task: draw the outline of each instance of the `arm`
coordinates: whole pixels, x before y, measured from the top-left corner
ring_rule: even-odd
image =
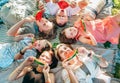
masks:
[[[34,48],[33,47],[33,45],[31,43],[30,45],[25,47],[21,50],[20,51],[20,52],[15,55],[14,58],[16,60],[22,59],[24,54],[26,51],[26,50]]]
[[[16,68],[10,75],[8,79],[8,80],[12,81],[17,79],[23,76],[28,72],[32,70],[30,65],[33,63],[34,59],[33,57],[31,57],[27,58],[22,64],[21,62],[21,65]],[[29,66],[29,67],[28,68],[28,66]]]
[[[49,73],[50,67],[47,65],[45,65],[43,69],[43,73],[45,78],[45,83],[53,83],[54,81],[53,82],[54,78],[55,77],[49,77],[52,75]]]
[[[72,68],[65,62],[64,63],[64,60],[62,64],[65,69],[63,70],[64,72],[63,73],[67,75],[62,76],[64,81],[65,83],[66,79],[64,79],[64,78],[68,76],[70,80],[70,83],[78,83],[78,81],[74,73],[73,72]]]
[[[30,17],[27,17],[24,19],[20,21],[14,25],[8,30],[7,35],[10,36],[16,36],[20,27],[22,27],[24,23],[28,22],[32,22],[36,20],[35,19],[33,16],[28,16]]]
[[[91,45],[97,45],[97,43],[94,37],[91,33],[85,33],[85,34],[79,37],[79,41],[81,41],[83,43]]]
[[[71,69],[67,69],[67,71],[68,71],[71,82],[72,83],[78,83],[78,81],[75,75]]]

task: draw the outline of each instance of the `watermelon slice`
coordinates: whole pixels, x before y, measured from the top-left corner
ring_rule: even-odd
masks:
[[[68,61],[74,58],[78,53],[78,51],[76,49],[75,51],[71,51],[66,57],[68,58],[67,61]]]
[[[43,66],[45,65],[46,64],[41,61],[37,59],[35,59],[34,62],[42,66]]]

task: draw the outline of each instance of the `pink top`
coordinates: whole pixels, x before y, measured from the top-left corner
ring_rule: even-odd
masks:
[[[113,44],[118,44],[118,42],[120,31],[120,27],[113,18],[114,17],[110,16],[104,19],[103,20],[99,19],[92,21],[86,21],[84,22],[86,26],[86,28],[94,37],[98,43],[105,43],[107,41],[111,42]],[[77,33],[76,39],[78,39],[81,34],[82,36],[82,33],[83,29],[80,30],[80,28],[78,28],[79,30],[78,35]]]

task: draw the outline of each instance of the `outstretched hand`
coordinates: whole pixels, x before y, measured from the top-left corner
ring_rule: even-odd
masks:
[[[26,58],[22,64],[24,67],[29,66],[34,62],[35,57],[31,56],[27,57],[29,58]]]

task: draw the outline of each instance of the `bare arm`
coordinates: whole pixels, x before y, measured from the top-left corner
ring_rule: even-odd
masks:
[[[64,60],[62,64],[65,69],[63,70],[64,72],[65,70],[67,77],[69,74],[70,82],[71,83],[78,83],[78,81],[74,73],[73,72],[72,68],[65,62],[64,63]],[[64,80],[65,76],[64,75],[63,79],[65,82],[65,78]],[[68,75],[67,75],[67,74],[68,74]]]
[[[26,50],[31,49],[35,46],[31,45],[33,44],[29,44],[29,45],[25,47],[13,57],[15,58],[13,59],[17,60],[22,59],[24,54],[26,51]]]
[[[54,78],[55,77],[50,77],[55,75],[49,73],[50,67],[47,65],[45,65],[43,69],[43,73],[45,78],[45,83],[55,83]]]
[[[79,41],[81,41],[83,43],[91,45],[97,45],[97,43],[93,35],[90,33],[87,34],[86,32],[85,35],[83,35],[79,37]]]
[[[67,71],[68,71],[71,82],[72,83],[78,83],[78,81],[75,75],[71,69],[67,69]]]
[[[13,81],[23,76],[28,72],[32,70],[30,65],[33,63],[34,59],[33,57],[28,57],[30,58],[27,58],[24,62],[20,64],[21,65],[17,67],[10,75],[8,79],[9,81]],[[28,66],[29,66],[29,67],[28,68]]]
[[[25,19],[24,19],[20,21],[14,25],[8,30],[7,35],[10,36],[15,36],[16,35],[19,28],[23,26],[22,25],[25,23]]]
[[[20,21],[14,25],[8,30],[7,35],[10,36],[16,36],[17,33],[20,27],[21,28],[22,27],[24,23],[29,22],[34,22],[35,20],[36,19],[32,16],[28,16],[30,17],[27,17],[24,19]]]

